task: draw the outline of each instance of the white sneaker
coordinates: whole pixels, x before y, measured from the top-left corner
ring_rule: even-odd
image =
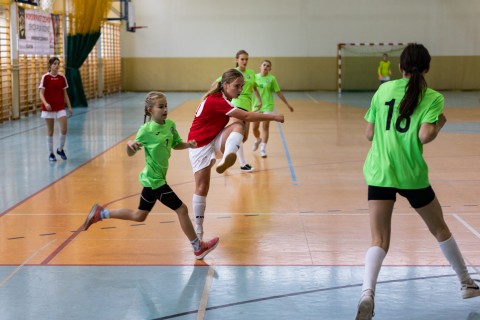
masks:
[[[472,280],[472,283],[470,284],[463,284],[461,288],[462,294],[463,299],[467,299],[475,297],[480,296],[480,289],[478,285]]]
[[[256,151],[258,148],[261,142],[261,140],[257,139],[254,143],[252,147],[252,151]]]
[[[223,158],[222,159],[216,168],[217,173],[221,174],[224,172],[236,162],[237,157],[236,153],[231,153],[229,154],[228,154]]]
[[[260,150],[260,155],[262,158],[266,158],[267,156],[266,151],[264,150]]]
[[[359,302],[357,312],[355,319],[356,320],[371,320],[374,315],[374,294],[373,290],[369,289],[368,289],[364,291],[363,292]]]

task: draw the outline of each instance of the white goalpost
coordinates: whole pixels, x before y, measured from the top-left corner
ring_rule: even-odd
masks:
[[[351,90],[364,91],[375,90],[378,85],[378,80],[376,71],[382,55],[386,53],[392,61],[392,71],[396,72],[399,58],[402,51],[409,43],[405,42],[382,42],[374,43],[363,42],[365,43],[337,43],[337,83],[338,95],[340,96],[344,90]]]

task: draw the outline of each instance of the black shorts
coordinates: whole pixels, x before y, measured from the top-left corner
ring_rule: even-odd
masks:
[[[410,205],[414,208],[419,208],[423,207],[427,205],[434,200],[435,194],[431,186],[429,186],[423,189],[401,189],[386,187],[368,186],[368,200],[391,200],[396,201],[396,193],[398,193],[409,201]]]
[[[138,209],[150,212],[153,208],[157,200],[169,208],[175,210],[179,208],[183,203],[169,186],[166,184],[154,190],[149,187],[144,187],[142,191]]]

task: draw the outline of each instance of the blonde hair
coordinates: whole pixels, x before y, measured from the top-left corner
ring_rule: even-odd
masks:
[[[144,119],[144,124],[146,121],[147,117],[148,117],[150,121],[151,116],[150,112],[148,110],[149,108],[153,108],[158,100],[164,98],[166,99],[166,95],[164,93],[156,91],[153,91],[148,93],[145,99],[145,103],[144,112],[145,110]]]
[[[204,100],[209,96],[216,93],[222,91],[223,93],[223,85],[232,83],[232,82],[241,77],[243,77],[243,74],[239,71],[235,69],[230,69],[226,71],[225,71],[222,76],[221,81],[219,82],[215,85],[206,93],[204,95],[201,100]]]

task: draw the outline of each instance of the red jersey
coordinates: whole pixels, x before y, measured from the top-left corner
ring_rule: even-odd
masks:
[[[229,114],[236,109],[233,104],[228,100],[222,92],[218,92],[207,97],[197,108],[193,122],[188,135],[188,141],[193,140],[197,141],[197,146],[200,147],[207,145],[222,131],[229,121]]]
[[[65,108],[65,104],[64,89],[68,88],[68,85],[66,79],[62,74],[58,74],[54,77],[51,73],[47,73],[42,76],[41,81],[39,87],[44,89],[44,95],[45,99],[51,106],[51,110],[46,109],[42,102],[42,111],[50,111],[54,112],[66,109]]]

